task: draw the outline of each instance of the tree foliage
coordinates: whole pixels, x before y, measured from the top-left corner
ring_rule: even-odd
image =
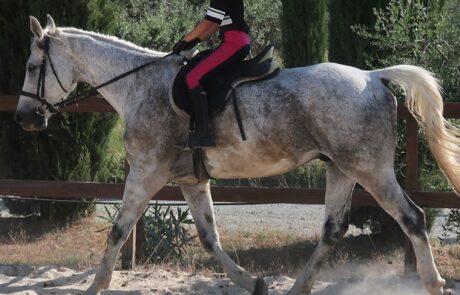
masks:
[[[377,20],[374,31],[359,25],[355,29],[357,33],[368,40],[377,49],[370,54],[366,54],[366,60],[368,65],[373,68],[379,68],[399,64],[411,64],[420,66],[432,71],[441,82],[443,89],[443,96],[446,101],[458,101],[460,97],[460,41],[459,37],[460,29],[458,22],[458,11],[453,10],[448,6],[441,8],[438,3],[435,10],[426,6],[426,1],[417,0],[405,3],[393,0],[386,9],[376,11]],[[433,173],[437,170],[435,162],[432,158],[426,145],[423,140],[424,136],[420,136],[419,146],[421,150],[420,164],[422,174],[421,178],[425,179],[421,184],[431,188],[444,189],[448,188],[447,184],[444,179],[444,184],[437,182],[434,187],[430,182],[430,177],[425,177],[424,173]],[[455,0],[448,5],[455,5],[459,0]]]
[[[364,52],[370,52],[372,48],[367,40],[357,35],[353,32],[351,27],[359,24],[372,29],[376,18],[373,12],[374,9],[380,9],[385,7],[389,0],[376,0],[372,1],[364,0],[331,0],[329,3],[329,12],[330,16],[329,27],[329,61],[357,67],[361,68],[365,67]]]
[[[192,1],[182,0],[166,1],[168,0],[133,0],[127,3],[119,0],[120,8],[116,20],[117,25],[116,30],[116,34],[122,38],[129,40],[144,47],[148,47],[158,50],[169,52],[176,41],[177,41],[203,19],[207,8],[209,5],[209,0],[196,0]],[[268,43],[272,43],[276,46],[280,45],[281,35],[279,22],[279,13],[281,4],[280,0],[268,1],[259,1],[245,1],[245,8],[246,20],[251,29],[252,47],[251,53],[255,53]],[[219,41],[215,36],[198,47],[202,49],[216,46]]]
[[[328,33],[328,4],[327,0],[283,0],[282,11],[282,28],[283,56],[285,67],[292,67],[309,65],[327,61]]]
[[[433,72],[441,81],[444,91],[443,96],[446,101],[454,101],[460,98],[460,41],[459,37],[460,29],[458,18],[459,11],[449,6],[458,6],[459,0],[454,0],[449,2],[443,1],[426,1],[421,0],[405,1],[391,0],[386,8],[375,11],[376,21],[374,28],[369,28],[359,24],[353,28],[359,37],[363,38],[375,49],[364,53],[365,62],[369,68],[379,68],[391,66],[398,64],[410,64],[423,67]],[[448,190],[449,186],[444,176],[433,159],[425,141],[425,137],[422,130],[419,139],[419,185],[422,190]],[[396,169],[399,181],[405,178],[405,142],[403,126],[399,126],[399,142],[396,155]],[[375,216],[380,214],[365,212],[359,212],[360,216],[354,215],[355,222],[361,218],[376,222]],[[430,227],[438,211],[427,208],[426,213],[428,227]],[[392,223],[387,220],[382,222],[390,227]],[[400,93],[399,89],[394,89],[396,93]],[[386,220],[383,215],[380,220]]]
[[[1,114],[0,119],[1,128],[0,159],[0,177],[5,178],[33,179],[72,180],[93,180],[104,165],[107,137],[116,122],[117,118],[114,114],[58,114],[51,119],[49,128],[45,131],[33,134],[23,131],[13,120],[13,114]],[[46,14],[50,13],[55,19],[58,25],[72,26],[105,32],[112,32],[114,25],[113,21],[116,10],[110,2],[102,0],[44,1],[23,0],[15,1],[0,1],[0,11],[7,12],[0,16],[2,27],[0,31],[0,43],[9,45],[0,47],[0,54],[6,58],[0,59],[0,94],[16,94],[21,89],[25,74],[25,66],[29,53],[30,40],[32,35],[29,28],[29,20],[28,15],[35,15],[44,25],[46,21]],[[42,212],[54,212],[61,217],[69,217],[78,211],[78,205],[58,205],[50,204],[58,209],[52,210],[48,208]],[[83,211],[87,211],[86,205],[83,205]],[[46,207],[45,203],[41,203],[42,207]],[[77,95],[82,94],[82,89]]]

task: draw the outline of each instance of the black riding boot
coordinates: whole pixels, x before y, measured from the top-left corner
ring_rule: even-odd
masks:
[[[190,135],[188,143],[188,146],[192,148],[209,147],[216,147],[216,142],[213,130],[212,121],[209,117],[207,94],[201,86],[198,86],[190,90],[189,94],[192,101],[192,105],[195,116],[195,132]]]

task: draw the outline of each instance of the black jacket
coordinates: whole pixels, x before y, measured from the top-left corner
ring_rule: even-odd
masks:
[[[234,30],[239,30],[244,32],[249,33],[249,28],[246,23],[244,19],[244,5],[243,0],[211,0],[210,6],[207,11],[205,19],[221,25],[221,31]]]

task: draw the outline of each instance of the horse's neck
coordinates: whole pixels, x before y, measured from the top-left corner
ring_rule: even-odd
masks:
[[[69,38],[73,48],[78,48],[78,52],[74,52],[73,57],[76,68],[76,77],[78,82],[85,82],[94,87],[112,79],[113,78],[155,58],[161,57],[161,55],[154,55],[147,52],[143,53],[135,50],[130,51],[128,48],[106,43],[84,36],[74,36]],[[135,104],[137,99],[143,99],[142,95],[136,96],[128,95],[144,85],[137,85],[136,73],[104,87],[98,90],[122,117],[126,115],[130,105]]]

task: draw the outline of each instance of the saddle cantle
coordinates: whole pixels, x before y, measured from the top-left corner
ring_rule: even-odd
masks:
[[[254,59],[245,60],[231,68],[225,69],[211,76],[205,76],[200,82],[208,94],[209,103],[209,115],[214,116],[220,112],[223,111],[229,99],[233,89],[244,83],[264,80],[276,76],[280,69],[279,64],[272,59],[274,47],[268,44]],[[189,117],[192,113],[191,99],[189,98],[185,79],[186,74],[198,63],[212,52],[212,50],[207,50],[199,53],[190,60],[184,59],[183,67],[181,66],[170,90],[170,103],[177,114],[184,117]]]

